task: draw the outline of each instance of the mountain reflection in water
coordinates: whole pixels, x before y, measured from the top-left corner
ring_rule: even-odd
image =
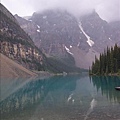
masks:
[[[106,120],[120,119],[119,111],[120,113],[120,92],[115,90],[115,86],[120,86],[120,78],[118,77],[104,77],[94,76],[90,78],[88,77],[90,76],[78,75],[71,75],[69,76],[57,76],[45,79],[22,80],[12,80],[12,82],[8,81],[9,82],[6,81],[4,86],[9,86],[9,89],[7,90],[3,87],[2,91],[6,91],[1,95],[3,96],[0,103],[1,111],[1,116],[2,120],[14,120],[12,119],[19,120],[93,120],[93,119],[97,120],[101,119]],[[7,95],[3,95],[9,91]]]

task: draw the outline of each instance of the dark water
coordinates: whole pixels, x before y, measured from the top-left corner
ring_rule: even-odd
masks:
[[[114,88],[117,86],[120,86],[120,77],[93,77],[89,78],[89,76],[79,75],[75,76],[61,76],[53,77],[45,79],[23,80],[25,79],[13,80],[7,80],[5,79],[1,81],[1,100],[0,104],[1,114],[1,120],[120,120],[120,91],[116,91]]]

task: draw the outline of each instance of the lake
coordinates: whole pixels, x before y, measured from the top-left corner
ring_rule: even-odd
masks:
[[[120,86],[120,77],[114,77],[116,76],[108,77],[104,77],[96,76],[90,77],[87,75],[69,75],[67,76],[56,76],[44,79],[10,79],[12,80],[7,79],[1,80],[1,100],[0,104],[1,114],[1,119],[4,120],[120,120],[120,91],[115,90],[115,86]]]

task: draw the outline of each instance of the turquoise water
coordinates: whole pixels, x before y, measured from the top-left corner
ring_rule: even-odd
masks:
[[[7,80],[5,79],[1,81],[1,100],[0,104],[1,114],[1,119],[4,120],[120,120],[120,91],[115,90],[115,86],[120,86],[120,77],[90,77],[86,75],[78,75],[74,76],[58,76],[45,79],[15,79]]]

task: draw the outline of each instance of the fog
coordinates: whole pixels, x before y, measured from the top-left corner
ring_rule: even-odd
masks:
[[[59,9],[66,10],[70,13],[77,17],[87,14],[91,13],[94,10],[99,14],[101,18],[109,22],[112,21],[116,20],[120,20],[120,8],[119,10],[120,4],[119,0],[19,0],[21,1],[15,0],[3,0],[3,4],[9,7],[9,8],[13,10],[12,11],[15,15],[15,11],[18,15],[24,16],[22,15],[26,16],[33,13],[34,11],[38,11],[41,12],[45,10],[52,9]],[[13,6],[10,8],[10,3]],[[19,10],[17,7],[14,6],[19,6]]]

